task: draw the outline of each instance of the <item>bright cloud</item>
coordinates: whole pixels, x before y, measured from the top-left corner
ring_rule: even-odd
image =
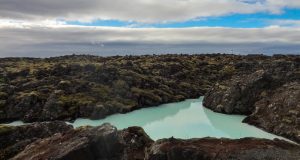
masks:
[[[226,45],[237,45],[241,44],[246,45],[257,43],[266,44],[291,44],[300,46],[300,28],[283,28],[277,27],[250,29],[227,28],[219,27],[207,27],[185,28],[134,28],[112,27],[98,27],[76,26],[60,24],[46,23],[43,26],[30,23],[9,22],[4,25],[0,25],[0,49],[1,51],[0,56],[5,56],[9,53],[20,51],[21,52],[30,54],[37,48],[44,48],[41,51],[45,50],[54,52],[58,49],[65,54],[69,54],[75,48],[79,46],[86,48],[90,47],[94,45],[104,47],[106,43],[154,44],[161,44],[174,45],[178,44],[183,45],[197,44],[201,45],[205,44]]]
[[[41,24],[22,22],[8,22],[1,24],[0,22],[0,36],[10,39],[9,37],[18,37],[18,39],[14,39],[14,41],[25,39],[24,37],[30,37],[30,43],[39,43],[51,41],[55,42],[87,42],[92,41],[115,42],[140,42],[163,43],[188,43],[199,42],[222,43],[227,43],[271,42],[276,42],[295,43],[300,44],[300,28],[292,28],[274,27],[245,29],[235,28],[213,27],[174,28],[137,28],[115,27],[103,27],[91,26],[93,27],[84,26],[66,25],[62,23],[45,21]]]
[[[215,19],[217,22],[221,16],[228,15],[233,15],[246,14],[250,15],[258,13],[270,15],[281,15],[287,8],[292,10],[287,15],[300,13],[292,11],[300,9],[300,0],[132,0],[128,1],[122,0],[0,0],[0,57],[11,56],[42,56],[46,57],[50,56],[74,53],[94,53],[103,54],[110,53],[114,54],[123,53],[127,54],[134,53],[163,53],[167,52],[176,53],[228,52],[234,49],[238,53],[248,52],[253,53],[299,53],[300,35],[300,23],[296,15],[290,18],[264,19],[269,27],[261,28],[240,28],[236,25],[235,28],[223,27],[204,27],[172,28],[172,24],[169,28],[148,28],[144,26],[155,26],[155,24],[168,24],[184,22],[195,22],[200,19]],[[108,25],[108,27],[94,26],[83,26],[81,22],[98,22],[96,21],[107,20],[124,22],[130,26],[119,25],[124,27],[112,27],[115,25]],[[261,21],[264,18],[256,17],[247,23],[257,23],[257,20]],[[222,23],[229,25],[234,18],[227,21],[223,19]],[[70,25],[70,21],[80,22],[76,25]],[[143,28],[137,28],[140,23]],[[244,21],[241,17],[238,21]],[[260,24],[260,27],[265,26]]]
[[[25,19],[29,20],[36,19],[53,19],[87,21],[99,19],[110,19],[126,21],[133,21],[147,23],[151,23],[177,21],[184,21],[203,17],[218,16],[239,13],[254,13],[259,12],[280,13],[284,7],[291,7],[300,8],[300,0],[132,0],[128,1],[120,0],[45,0],[0,0],[0,17],[3,19]]]
[[[269,23],[273,25],[279,26],[290,27],[300,27],[300,20],[283,19],[277,19],[275,20],[268,20]]]

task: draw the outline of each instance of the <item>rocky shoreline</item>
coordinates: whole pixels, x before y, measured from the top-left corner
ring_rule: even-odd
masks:
[[[251,74],[236,75],[232,77],[232,79],[216,83],[206,94],[203,101],[203,105],[217,112],[229,114],[241,114],[248,115],[246,119],[243,122],[250,124],[263,129],[267,131],[293,140],[299,143],[300,141],[300,66],[300,62],[291,63],[289,62],[274,62],[269,68],[258,70]]]
[[[300,157],[300,146],[278,139],[272,140],[249,138],[245,138],[236,140],[209,138],[199,138],[184,140],[172,138],[153,141],[149,137],[140,127],[130,127],[122,130],[118,130],[113,126],[109,124],[104,124],[98,127],[82,127],[75,129],[63,122],[40,122],[27,125],[10,128],[0,132],[0,137],[2,144],[0,150],[0,159],[24,160],[22,159],[31,160],[41,159],[64,160],[72,159],[81,160],[92,159],[127,160],[180,160],[184,159],[186,160],[203,159],[207,160],[218,159],[229,159],[236,160],[240,159],[253,160],[271,159],[290,160],[298,160]]]
[[[133,127],[119,131],[114,127],[108,124],[98,127],[83,127],[75,129],[65,123],[55,120],[73,120],[80,117],[95,119],[100,119],[112,114],[129,112],[144,107],[154,106],[165,103],[180,101],[189,98],[196,98],[204,95],[204,106],[218,112],[229,114],[242,114],[247,116],[244,122],[263,129],[267,131],[287,138],[299,143],[300,139],[300,55],[276,55],[272,56],[256,55],[241,56],[237,55],[209,54],[207,55],[169,55],[100,57],[83,55],[75,55],[42,59],[36,58],[0,58],[0,122],[8,122],[16,120],[21,120],[25,122],[38,122],[33,124],[15,127],[0,125],[0,139],[3,144],[0,149],[0,159],[75,159],[129,159],[147,159],[152,160],[175,159],[300,159],[299,146],[279,140],[252,139],[248,138],[236,140],[208,138],[184,140],[179,140],[174,138],[159,140],[155,142],[148,137],[140,127]]]

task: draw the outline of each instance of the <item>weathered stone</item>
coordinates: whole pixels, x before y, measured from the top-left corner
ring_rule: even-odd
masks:
[[[48,159],[57,160],[65,159],[88,160],[177,160],[193,160],[198,159],[213,160],[217,159],[246,160],[265,160],[269,159],[292,160],[298,160],[300,157],[300,146],[278,139],[272,140],[250,138],[246,138],[234,140],[227,139],[207,138],[190,139],[186,140],[172,138],[159,140],[153,142],[141,127],[130,127],[119,131],[113,126],[106,124],[96,127],[82,127],[75,129],[71,129],[62,122],[50,123],[44,124],[46,123],[37,123],[33,125],[21,126],[31,130],[29,138],[18,141],[7,141],[13,143],[0,148],[1,159],[24,160]],[[16,136],[15,127],[7,127],[0,137]],[[52,132],[53,135],[49,136],[50,130],[54,128],[53,124],[60,128],[61,125],[68,127],[63,129],[58,129],[57,132]],[[43,128],[36,129],[36,126],[39,126]],[[43,135],[46,137],[38,137],[38,135]],[[35,139],[31,139],[30,135],[35,137]],[[39,133],[35,131],[40,130]]]
[[[218,112],[233,114],[241,114],[250,115],[243,121],[245,122],[266,130],[275,134],[283,136],[298,142],[300,142],[300,136],[297,134],[300,130],[300,124],[297,119],[300,108],[300,78],[299,74],[300,68],[298,63],[295,63],[279,61],[272,64],[273,68],[268,68],[263,70],[259,70],[251,74],[245,74],[233,76],[233,78],[216,84],[206,94],[203,102],[204,106]]]
[[[258,96],[250,86],[263,87],[267,85],[275,86],[293,79],[299,79],[300,72],[294,70],[300,66],[297,62],[298,56],[273,56],[254,55],[247,56],[216,54],[204,54],[202,55],[163,55],[141,56],[123,56],[103,57],[84,55],[74,55],[42,59],[38,58],[0,58],[1,69],[0,73],[1,77],[0,92],[4,94],[0,98],[6,102],[1,105],[0,121],[4,122],[21,119],[27,122],[57,120],[71,120],[79,117],[92,118],[102,118],[111,114],[128,112],[139,108],[159,105],[165,103],[175,102],[189,98],[197,98],[205,94],[216,82],[220,82],[218,87],[226,93],[218,92],[214,97],[219,97],[218,104],[214,105],[219,112],[249,114],[253,108],[252,104],[257,97],[261,97],[267,94],[263,92]],[[268,84],[266,80],[271,76],[267,74],[253,74],[257,70],[273,69],[271,80],[275,79],[276,83]],[[227,82],[233,75],[240,84],[230,87],[222,82]],[[254,75],[249,80],[243,81],[238,79],[250,74]],[[53,96],[58,89],[61,93]],[[34,92],[37,99],[29,94]],[[239,102],[235,104],[237,98]],[[257,86],[256,83],[262,86]]]
[[[118,131],[115,127],[108,124],[104,124],[98,127],[83,127],[63,133],[56,134],[51,137],[35,141],[25,148],[25,150],[19,153],[19,154],[12,158],[13,160],[30,159],[51,159],[55,160],[64,159],[89,160],[96,160],[101,159],[117,160],[130,159],[140,160],[144,159],[144,151],[146,147],[151,145],[152,141],[145,133],[141,128],[134,127]]]
[[[299,116],[298,114],[300,110],[300,82],[292,82],[284,85],[269,93],[269,95],[263,98],[255,103],[255,109],[252,114],[245,119],[244,122],[254,125],[258,127],[274,133],[278,135],[284,136],[300,143],[300,137],[298,134],[300,131],[300,123],[296,120]]]
[[[15,127],[11,126],[0,125],[0,139],[1,143],[0,148],[0,159],[8,159],[12,157],[23,150],[29,144],[40,138],[44,138],[52,136],[57,133],[61,133],[72,129],[72,127],[63,122],[54,121],[54,122],[33,123],[33,124],[26,125],[20,126]]]
[[[172,138],[168,139],[164,139],[156,141],[148,150],[145,159],[148,160],[214,160],[266,160],[270,159],[291,160],[298,160],[300,157],[300,149],[298,145],[291,144],[280,140],[276,140],[272,141],[271,140],[255,139],[247,138],[236,140],[224,139],[208,138],[198,139],[182,140]]]

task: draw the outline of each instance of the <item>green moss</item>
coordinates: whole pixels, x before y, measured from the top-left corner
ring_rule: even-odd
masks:
[[[114,100],[122,104],[123,106],[123,107],[127,108],[131,108],[135,106],[137,106],[137,102],[135,100],[131,99],[117,98],[114,99]]]
[[[21,71],[21,68],[15,67],[6,67],[7,72],[12,73],[16,73]]]
[[[0,77],[0,84],[3,83],[5,83],[6,82],[4,77]]]
[[[228,87],[224,85],[218,85],[219,88],[223,90],[224,90],[228,89]]]
[[[107,100],[106,105],[110,107],[114,107],[115,109],[115,107],[120,108],[122,108],[124,105],[121,103],[117,101],[108,101]]]
[[[58,100],[58,104],[64,108],[67,112],[63,113],[66,115],[72,115],[76,113],[80,107],[82,107],[95,104],[96,103],[94,98],[87,95],[85,95],[82,93],[77,93],[79,94],[69,95],[64,95],[60,96]]]
[[[128,92],[129,88],[127,83],[125,81],[121,80],[117,80],[113,82],[112,88],[114,93],[121,96],[125,96]]]
[[[32,92],[20,92],[18,98],[19,99],[21,99],[25,97],[33,96],[40,97],[39,92],[35,91],[30,91]]]
[[[143,90],[135,87],[134,86],[131,90],[134,95],[146,97],[156,102],[160,102],[162,101],[161,97],[160,97],[156,95],[150,90]]]
[[[113,87],[116,89],[121,89],[125,87],[126,87],[127,83],[125,81],[121,80],[117,80],[113,82]]]
[[[285,117],[281,120],[284,122],[288,124],[291,124],[293,121],[289,118],[291,117]]]
[[[218,62],[213,58],[209,58],[211,59],[207,59],[207,63],[210,65],[220,64],[218,63],[220,62]]]
[[[224,66],[224,67],[221,71],[220,70],[221,74],[226,75],[230,75],[234,74],[236,70],[234,66]]]
[[[7,133],[13,130],[15,127],[11,126],[4,125],[0,125],[0,135]]]
[[[0,100],[0,109],[4,107],[6,103],[6,100]]]
[[[175,98],[175,100],[180,101],[184,100],[186,97],[182,95],[176,95]]]
[[[3,99],[7,99],[8,95],[8,94],[4,92],[0,92],[0,100]]]
[[[191,84],[189,83],[184,82],[180,82],[179,85],[180,87],[185,88],[191,88]]]
[[[75,106],[82,105],[80,106],[85,105],[83,106],[87,105],[92,104],[96,102],[96,99],[93,97],[86,95],[82,93],[76,93],[78,94],[70,95],[64,95],[59,98],[60,103],[66,106]]]
[[[153,92],[155,95],[163,96],[163,95],[168,97],[172,97],[172,96],[169,92],[165,92],[167,91],[165,90],[154,89]]]
[[[98,85],[92,88],[93,95],[94,94],[97,98],[101,99],[104,99],[109,96],[110,92],[110,90],[109,86],[103,85]]]

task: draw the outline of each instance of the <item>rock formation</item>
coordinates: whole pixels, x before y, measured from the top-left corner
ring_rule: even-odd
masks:
[[[16,154],[25,149],[26,146],[31,143],[39,139],[48,137],[52,136],[57,133],[60,133],[68,131],[72,129],[72,126],[65,124],[67,123],[56,121],[52,121],[54,122],[49,122],[35,123],[27,125],[19,126],[13,127],[15,126],[0,125],[0,143],[1,141],[0,150],[0,159],[6,160],[12,157]]]
[[[115,113],[123,113],[144,107],[155,106],[160,104],[179,101],[189,98],[196,98],[205,94],[204,105],[214,111],[229,114],[242,114],[247,116],[244,122],[254,125],[265,130],[288,138],[300,143],[300,55],[276,55],[272,56],[254,55],[243,56],[233,55],[212,54],[210,55],[170,55],[97,57],[97,56],[76,55],[41,59],[37,58],[0,58],[0,122],[8,122],[16,120],[21,120],[27,122],[39,122],[28,125],[14,127],[12,126],[0,125],[0,159],[113,159],[132,160],[147,159],[151,160],[178,159],[284,159],[299,160],[299,146],[278,140],[250,139],[249,138],[237,140],[207,138],[199,139],[181,140],[172,138],[160,140],[153,142],[140,127],[132,127],[119,131],[114,127],[108,124],[97,127],[83,127],[75,129],[65,123],[54,120],[73,120],[79,117],[85,117],[93,119],[99,119]],[[53,121],[41,123],[39,121]]]
[[[236,140],[224,139],[209,138],[195,139],[183,140],[171,138],[169,139],[165,139],[159,140],[152,144],[148,149],[146,157],[146,160],[269,160],[273,159],[284,160],[298,160],[300,157],[300,150],[299,146],[287,143],[283,141],[277,140],[272,141],[260,139],[246,138]]]
[[[300,82],[292,82],[284,85],[278,88],[272,92],[267,94],[266,96],[255,103],[255,108],[254,112],[245,119],[244,122],[254,125],[265,130],[273,133],[279,135],[286,137],[295,141],[299,143],[300,141]]]
[[[130,127],[119,131],[113,126],[109,124],[104,124],[97,127],[82,127],[75,129],[70,129],[67,125],[62,122],[51,122],[45,125],[45,123],[21,126],[23,128],[34,129],[38,125],[42,126],[40,133],[50,129],[49,126],[55,125],[64,126],[65,129],[59,131],[51,136],[40,137],[32,141],[28,142],[26,148],[25,146],[9,155],[2,154],[5,147],[0,148],[1,159],[24,160],[22,159],[31,160],[47,159],[56,160],[69,160],[73,159],[80,160],[153,160],[189,160],[200,159],[211,160],[215,159],[250,160],[266,160],[270,159],[291,160],[298,160],[300,157],[300,146],[280,140],[267,140],[263,139],[247,138],[236,140],[225,139],[207,138],[191,139],[185,140],[172,138],[159,140],[155,142],[151,140],[141,127]],[[1,138],[10,137],[13,133],[1,135]],[[16,146],[19,142],[15,141],[11,141],[11,146]],[[6,150],[11,149],[9,146]]]
[[[77,129],[62,133],[55,134],[48,138],[38,140],[34,142],[29,145],[21,152],[11,159],[13,160],[34,159],[66,159],[87,160],[106,159],[113,160],[130,159],[141,160],[145,158],[144,152],[145,148],[150,146],[153,141],[149,138],[141,128],[137,127],[132,127],[122,130],[118,131],[115,127],[108,124],[104,124],[98,127],[82,127]]]
[[[241,114],[250,115],[243,121],[256,126],[270,132],[286,137],[295,141],[300,142],[300,85],[300,63],[297,61],[290,61],[286,62],[280,61],[274,61],[270,66],[262,70],[258,70],[250,74],[235,75],[230,79],[216,83],[206,94],[203,103],[207,107],[217,112],[229,114]]]
[[[72,120],[79,117],[85,117],[93,119],[99,119],[111,114],[128,112],[143,107],[155,106],[160,104],[174,102],[189,98],[196,98],[205,94],[215,83],[225,81],[236,75],[251,74],[256,71],[267,68],[285,68],[287,64],[299,66],[299,56],[275,56],[271,57],[260,55],[251,55],[245,56],[218,54],[210,54],[206,55],[168,55],[136,56],[123,56],[104,57],[81,55],[76,55],[41,59],[37,58],[0,58],[0,122],[6,122],[16,120],[21,120],[27,122],[61,120]],[[252,105],[248,104],[240,111],[250,113]],[[231,108],[226,108],[227,112],[231,112]],[[290,76],[296,73],[290,72]],[[276,62],[277,66],[271,65]]]

